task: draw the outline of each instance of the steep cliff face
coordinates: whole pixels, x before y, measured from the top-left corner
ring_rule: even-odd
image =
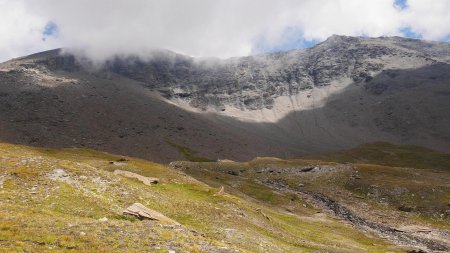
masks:
[[[111,62],[108,66],[108,70],[145,83],[151,88],[159,90],[167,99],[180,99],[188,102],[190,106],[204,110],[209,108],[223,110],[226,105],[245,110],[273,109],[276,98],[283,96],[292,96],[314,88],[327,86],[335,82],[348,82],[363,83],[369,81],[383,69],[399,69],[416,68],[440,62],[448,62],[450,51],[449,44],[426,42],[401,38],[361,38],[338,36],[333,36],[324,42],[310,49],[299,50],[224,60],[205,59],[199,60],[167,52],[158,52],[151,61],[145,62],[136,58],[118,59]]]
[[[191,107],[203,110],[211,109],[223,110],[226,105],[243,110],[273,109],[277,97],[298,95],[300,92],[328,86],[334,83],[366,83],[383,70],[419,68],[433,64],[450,62],[450,47],[448,43],[428,42],[398,37],[374,38],[334,36],[312,48],[222,60],[216,59],[197,59],[167,51],[156,51],[148,57],[126,57],[112,59],[99,69],[107,76],[109,72],[118,74],[143,83],[148,87],[158,91],[168,99],[186,101]],[[59,56],[57,50],[26,57],[55,70],[75,71],[90,64],[81,58],[81,63],[71,55]]]
[[[313,152],[322,152],[351,147],[363,143],[379,140],[420,145],[450,151],[450,44],[393,37],[371,38],[334,36],[312,48],[222,60],[218,59],[198,59],[162,50],[156,51],[150,56],[115,58],[99,67],[82,58],[62,53],[58,50],[48,51],[0,64],[0,98],[1,140],[45,146],[84,146],[143,157],[158,161],[170,161],[196,151],[197,155],[212,158],[248,159],[258,155],[295,156]]]

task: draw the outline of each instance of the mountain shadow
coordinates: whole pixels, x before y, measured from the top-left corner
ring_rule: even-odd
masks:
[[[339,93],[330,95],[323,107],[300,111],[293,111],[276,123],[260,122],[247,122],[217,113],[196,113],[182,109],[159,95],[140,82],[112,73],[107,76],[95,72],[91,73],[75,70],[68,71],[60,70],[50,73],[31,74],[25,70],[12,70],[0,73],[0,141],[44,147],[83,147],[144,158],[159,162],[186,159],[186,152],[192,156],[216,159],[247,160],[257,156],[297,157],[305,154],[334,151],[356,146],[363,143],[378,141],[386,141],[394,143],[419,145],[443,151],[450,151],[450,64],[438,63],[421,68],[401,70],[397,69],[384,70],[374,77],[353,83]]]

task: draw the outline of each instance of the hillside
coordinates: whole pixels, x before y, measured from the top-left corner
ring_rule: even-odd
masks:
[[[216,59],[197,59],[167,51],[155,51],[152,55],[114,58],[99,67],[81,56],[67,54],[67,50],[54,50],[12,60],[0,65],[0,140],[12,143],[49,147],[82,147],[134,156],[167,163],[174,160],[187,159],[214,160],[224,158],[243,161],[259,156],[271,156],[291,158],[303,155],[338,151],[371,142],[384,141],[399,144],[417,145],[450,152],[450,103],[449,94],[450,64],[450,44],[393,37],[368,38],[358,37],[333,36],[312,48],[222,60]]]
[[[311,155],[304,158],[345,163],[363,163],[383,165],[398,167],[407,167],[421,169],[450,170],[450,154],[436,151],[434,150],[412,145],[396,145],[385,142],[377,142],[375,143],[367,143],[352,149],[332,153]]]
[[[210,186],[195,179],[180,171],[140,159],[120,156],[84,149],[46,149],[0,143],[0,248],[2,252],[145,252],[167,252],[171,250],[178,252],[385,252],[398,252],[418,246],[401,243],[398,247],[393,242],[380,238],[375,232],[362,230],[341,219],[336,219],[334,215],[295,193],[272,188],[263,183],[217,171],[208,171],[212,163],[197,164],[205,168],[204,173],[192,173],[205,181],[216,180],[212,176],[217,174],[217,182]],[[137,219],[123,215],[122,211],[133,203],[140,203],[166,216],[179,224]],[[139,181],[114,174],[118,169],[135,173],[144,176],[159,178],[160,182],[149,186]],[[218,168],[240,168],[240,164],[224,163]],[[265,164],[268,160],[256,160],[248,164],[252,166]],[[433,230],[431,241],[438,240],[438,230]],[[246,173],[254,173],[247,165],[242,165]],[[439,219],[437,225],[449,227]],[[441,241],[435,248],[446,247]],[[219,189],[221,185],[225,186],[224,192]],[[436,183],[446,179],[437,178]]]
[[[312,206],[321,209],[322,213],[333,216],[365,233],[373,233],[394,243],[408,247],[417,247],[406,252],[448,252],[450,248],[449,236],[450,232],[450,168],[446,165],[450,160],[450,155],[414,146],[398,146],[387,143],[374,143],[338,153],[320,156],[322,160],[313,160],[309,158],[285,160],[276,158],[262,157],[243,163],[226,160],[213,163],[183,162],[172,162],[171,166],[213,186],[225,185],[226,190],[251,196],[264,202],[274,204],[294,213],[298,210],[292,201],[282,201],[276,196],[280,193],[296,195],[295,201],[301,200]],[[339,159],[346,164],[330,162]]]

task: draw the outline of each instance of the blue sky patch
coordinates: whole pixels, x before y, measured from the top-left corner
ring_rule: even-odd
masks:
[[[418,39],[422,39],[422,35],[419,33],[414,32],[411,28],[412,27],[404,27],[406,28],[402,28],[400,31],[403,35],[404,37],[409,38]]]
[[[442,40],[446,42],[450,42],[450,34],[447,34],[449,35],[445,36]]]
[[[42,33],[42,40],[45,41],[46,41],[47,38],[52,37],[57,37],[58,33],[58,26],[53,21],[49,21],[45,26]]]
[[[401,10],[403,10],[407,8],[408,7],[408,3],[407,0],[394,0],[394,6],[400,9]]]
[[[274,52],[285,51],[294,49],[311,48],[322,41],[316,40],[306,40],[303,36],[303,32],[296,28],[289,27],[285,30],[279,43],[275,44],[276,45],[271,44],[263,37],[256,39],[254,46],[252,50],[252,54],[255,54],[267,52]]]

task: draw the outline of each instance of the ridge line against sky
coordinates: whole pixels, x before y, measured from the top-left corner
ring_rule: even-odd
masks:
[[[450,41],[450,0],[269,0],[163,0],[132,0],[128,1],[114,0],[65,0],[0,0],[0,62],[16,57],[50,49],[62,47],[72,49],[99,62],[115,55],[143,55],[156,48],[163,48],[193,56],[222,58],[308,47],[324,40],[332,34],[375,37],[382,36],[401,36],[431,40]]]

